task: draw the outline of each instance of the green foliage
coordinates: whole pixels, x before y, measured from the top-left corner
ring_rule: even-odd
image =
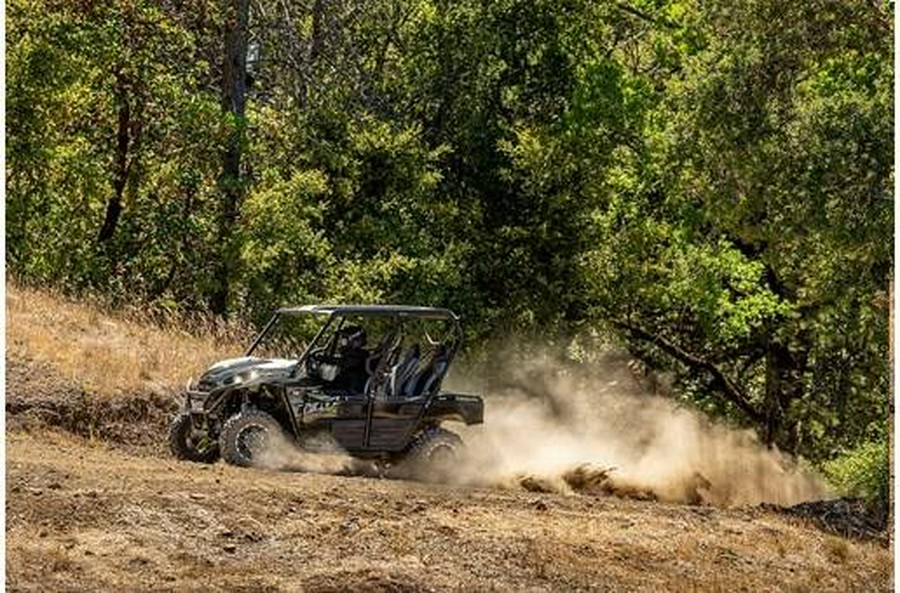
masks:
[[[248,311],[258,319],[263,318],[275,308],[292,304],[291,299],[301,302],[320,300],[326,296],[322,280],[329,270],[331,246],[316,228],[322,219],[322,207],[313,200],[325,192],[327,180],[319,171],[297,172],[288,180],[280,180],[276,172],[267,172],[245,202],[243,210],[241,266],[241,277],[247,293],[244,297]]]
[[[847,451],[838,457],[823,464],[823,468],[828,479],[842,495],[863,498],[869,502],[887,504],[889,500],[890,472],[889,444],[886,438],[874,441],[866,441]]]
[[[150,2],[62,3],[45,0],[11,0],[7,8],[7,261],[11,275],[21,280],[189,310],[207,307],[227,270],[229,314],[258,322],[275,306],[313,301],[400,302],[449,306],[464,316],[471,346],[484,348],[507,335],[582,336],[608,331],[649,366],[674,372],[676,397],[731,421],[756,428],[767,442],[821,461],[865,441],[886,425],[889,399],[887,286],[893,263],[893,20],[884,6],[828,0],[801,3],[674,0],[603,3],[583,1],[379,0],[375,1],[251,3],[247,116],[236,122],[223,103],[221,86],[227,5],[206,0],[162,4]],[[242,171],[235,205],[223,198],[222,159],[236,125],[240,126]],[[108,215],[117,203],[122,209],[107,237]]]
[[[817,458],[831,456],[838,445],[857,442],[871,427],[885,424],[888,392],[886,294],[893,254],[887,238],[893,223],[891,195],[893,149],[889,132],[892,126],[890,15],[837,2],[791,5],[763,0],[746,3],[679,4],[691,16],[680,27],[659,31],[653,45],[666,48],[671,63],[673,47],[681,47],[676,70],[656,80],[660,95],[644,116],[643,144],[617,151],[609,180],[619,195],[594,215],[604,239],[584,259],[600,313],[630,326],[633,348],[644,357],[678,371],[682,394],[710,410],[761,426],[764,439]],[[696,42],[680,46],[686,35]]]
[[[7,163],[8,259],[13,273],[29,281],[56,283],[71,290],[95,289],[122,299],[173,297],[194,304],[192,284],[203,283],[203,261],[209,250],[203,236],[206,220],[197,211],[210,196],[217,165],[209,146],[215,146],[219,117],[217,96],[202,89],[209,68],[199,61],[198,40],[209,39],[210,32],[189,31],[189,15],[166,13],[150,3],[87,6],[21,0],[10,5],[9,26],[8,124],[10,148]],[[122,182],[121,201],[127,214],[113,241],[101,246],[96,240],[107,204],[118,181]],[[123,163],[117,162],[123,129],[128,139]]]

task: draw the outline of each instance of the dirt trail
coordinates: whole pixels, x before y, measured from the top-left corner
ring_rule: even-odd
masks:
[[[836,538],[805,524],[756,509],[720,510],[617,499],[430,485],[398,481],[241,469],[219,464],[208,466],[129,454],[106,444],[51,431],[19,431],[7,434],[7,590],[117,590],[373,591],[718,590],[873,591],[890,589],[891,553],[879,545]]]

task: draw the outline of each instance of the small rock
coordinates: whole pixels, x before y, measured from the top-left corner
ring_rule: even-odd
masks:
[[[547,511],[549,508],[548,504],[544,500],[538,499],[532,502],[532,507],[539,511]]]
[[[230,553],[234,553],[238,547],[234,544],[227,544],[223,546],[223,550],[226,552]]]

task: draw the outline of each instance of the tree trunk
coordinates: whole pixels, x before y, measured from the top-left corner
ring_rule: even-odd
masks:
[[[122,198],[129,172],[128,158],[130,141],[131,113],[126,79],[122,73],[117,73],[115,93],[118,104],[117,141],[113,184],[113,194],[108,201],[104,221],[97,238],[98,243],[107,242],[113,238],[122,210]]]
[[[309,100],[309,90],[310,82],[315,75],[315,66],[319,59],[325,44],[325,36],[327,29],[327,25],[325,21],[327,17],[328,0],[315,0],[312,9],[312,33],[308,53],[299,73],[299,83],[297,89],[297,100],[300,110],[303,111],[307,108]]]
[[[777,340],[772,340],[767,344],[766,357],[766,372],[765,395],[763,410],[764,421],[763,426],[763,440],[769,445],[776,445],[787,452],[794,453],[798,445],[797,421],[789,415],[790,404],[804,395],[803,377],[807,363],[806,350],[792,352],[790,348]]]
[[[888,327],[888,343],[890,378],[889,419],[887,438],[889,446],[889,472],[888,495],[885,502],[886,510],[884,517],[884,526],[893,525],[894,521],[895,481],[895,466],[894,462],[895,448],[894,416],[895,388],[894,343],[894,299],[893,276],[889,273],[888,280],[889,322]],[[891,544],[893,549],[894,530],[889,530]]]
[[[222,158],[222,172],[218,182],[222,197],[222,206],[218,228],[219,260],[215,271],[214,288],[210,297],[210,308],[215,314],[227,315],[230,280],[235,262],[234,227],[236,223],[243,190],[241,167],[242,145],[246,129],[245,114],[246,90],[246,63],[248,39],[249,0],[229,0],[228,14],[225,27],[225,42],[223,72],[222,101],[223,108],[231,117],[233,127],[230,133]]]

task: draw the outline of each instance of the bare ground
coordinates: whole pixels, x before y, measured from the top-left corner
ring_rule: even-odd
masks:
[[[525,490],[458,487],[368,478],[242,469],[219,463],[211,466],[176,461],[161,451],[164,399],[149,405],[144,419],[123,432],[120,417],[105,408],[93,425],[83,423],[77,401],[92,401],[88,395],[52,386],[37,387],[17,362],[12,360],[7,404],[6,559],[7,589],[13,591],[167,590],[188,591],[562,591],[875,591],[891,589],[891,553],[881,542],[850,540],[820,531],[811,523],[756,507],[729,510],[596,496],[536,493]],[[36,398],[15,393],[33,388]]]
[[[527,479],[517,487],[463,487],[316,473],[278,472],[174,461],[164,449],[165,426],[176,404],[165,389],[143,386],[141,377],[154,374],[155,359],[134,356],[134,390],[116,393],[103,390],[104,371],[98,366],[89,385],[73,379],[74,369],[91,362],[88,346],[64,360],[53,353],[76,340],[61,334],[52,344],[25,297],[8,304],[6,422],[6,584],[9,591],[356,591],[383,592],[462,591],[891,591],[892,555],[886,540],[847,539],[819,529],[814,522],[758,506],[728,509],[672,504],[608,496],[602,488],[567,494],[530,491]],[[71,315],[71,324],[82,323],[80,310]]]

